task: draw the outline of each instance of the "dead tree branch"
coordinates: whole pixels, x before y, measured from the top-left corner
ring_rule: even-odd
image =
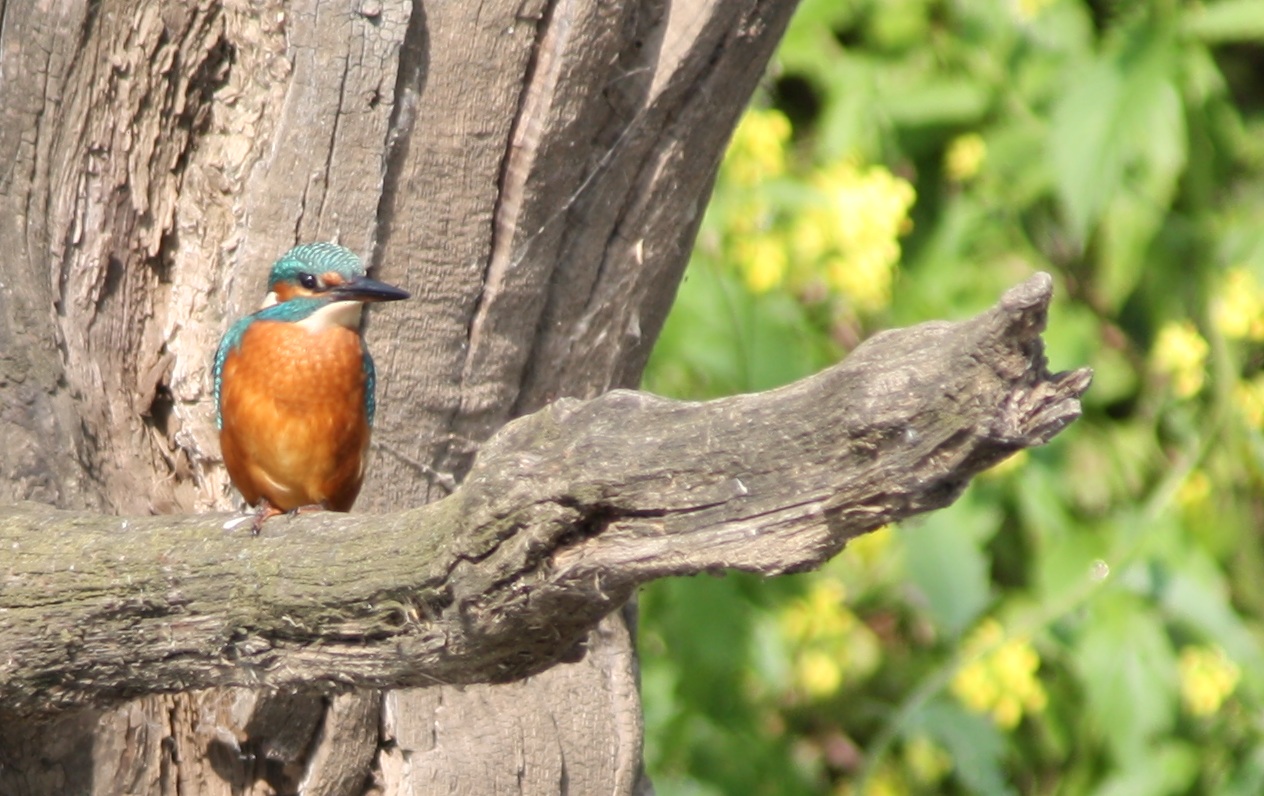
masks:
[[[972,476],[1022,448],[1045,443],[1076,418],[1092,374],[1086,369],[1052,375],[1046,369],[1041,339],[1052,283],[1043,273],[1010,290],[993,309],[962,323],[936,322],[876,335],[838,366],[778,390],[702,403],[681,402],[620,390],[590,401],[563,400],[508,425],[485,446],[462,488],[438,503],[388,516],[323,514],[273,520],[256,539],[243,527],[225,532],[223,516],[118,518],[59,511],[32,504],[0,509],[0,706],[23,712],[82,703],[102,704],[143,693],[231,685],[324,690],[512,680],[579,653],[587,632],[643,583],[668,576],[737,569],[769,575],[818,567],[859,533],[952,503]]]

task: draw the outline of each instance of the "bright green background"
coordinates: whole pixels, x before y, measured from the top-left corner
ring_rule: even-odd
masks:
[[[1210,2],[805,0],[723,168],[695,257],[645,379],[646,389],[690,399],[766,389],[830,365],[875,330],[933,319],[967,318],[1038,269],[1053,274],[1057,294],[1046,338],[1052,370],[1089,365],[1097,372],[1081,418],[1047,447],[1021,455],[977,480],[954,507],[857,541],[819,573],[767,581],[739,575],[665,581],[643,591],[641,639],[649,769],[660,794],[1264,794],[1264,264],[1264,0]]]

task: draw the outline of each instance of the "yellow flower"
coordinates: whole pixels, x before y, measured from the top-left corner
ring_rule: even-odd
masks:
[[[982,473],[980,477],[987,478],[1000,478],[1011,474],[1021,469],[1026,465],[1030,458],[1029,453],[1025,450],[1021,450],[1005,459]]]
[[[829,640],[841,640],[857,620],[845,605],[846,592],[842,584],[834,580],[822,578],[816,581],[807,595],[794,601],[781,612],[782,633],[792,642],[799,643],[825,638]]]
[[[854,784],[846,780],[839,783],[833,791],[833,796],[908,796],[913,792],[897,766],[887,760],[883,760],[877,766],[869,778],[862,793],[857,791]]]
[[[1196,469],[1191,471],[1177,491],[1176,498],[1178,505],[1185,509],[1196,509],[1206,504],[1211,492],[1211,480],[1203,470]]]
[[[833,246],[832,216],[823,208],[812,208],[797,214],[792,222],[789,235],[792,248],[797,259],[807,262],[814,262],[822,258]]]
[[[1251,272],[1242,266],[1227,271],[1212,303],[1212,323],[1226,337],[1232,339],[1264,340],[1264,290]]]
[[[1240,669],[1219,647],[1195,646],[1186,646],[1181,652],[1178,664],[1182,697],[1188,711],[1195,716],[1208,716],[1218,712],[1227,697],[1235,690],[1240,677]]]
[[[1043,10],[1053,4],[1054,0],[1016,0],[1015,10],[1019,19],[1025,22],[1032,20],[1041,14]]]
[[[778,618],[781,632],[793,657],[792,670],[795,686],[809,697],[816,699],[828,698],[834,694],[850,679],[866,677],[876,669],[881,659],[881,646],[873,632],[845,605],[845,589],[841,583],[833,579],[817,576],[807,594],[783,608]]]
[[[862,310],[872,312],[882,309],[890,303],[892,291],[894,258],[888,258],[882,251],[872,249],[854,253],[852,257],[831,257],[826,262],[826,278],[830,285],[849,298]]]
[[[734,245],[734,261],[744,278],[749,289],[755,293],[765,292],[779,285],[785,276],[789,264],[785,247],[780,240],[770,235],[755,235],[738,238]]]
[[[1197,394],[1203,386],[1205,366],[1209,350],[1208,344],[1189,320],[1177,322],[1173,321],[1164,325],[1160,331],[1152,352],[1155,367],[1159,372],[1171,377],[1176,395],[1181,398],[1188,398]]]
[[[977,175],[986,157],[987,147],[982,137],[976,133],[967,133],[954,138],[950,143],[946,152],[944,166],[946,174],[950,180],[960,183],[966,182]]]
[[[926,735],[920,734],[908,740],[905,746],[904,756],[908,769],[919,783],[926,785],[932,785],[939,782],[953,767],[953,761],[951,756]]]
[[[848,541],[846,547],[846,553],[848,558],[859,561],[862,565],[871,569],[876,567],[888,556],[894,536],[890,526],[884,526]]]
[[[772,218],[772,212],[767,202],[762,199],[757,192],[741,196],[741,200],[732,207],[726,220],[726,232],[733,237],[738,237],[765,233],[771,224]]]
[[[999,687],[986,667],[973,662],[961,668],[954,677],[952,684],[952,691],[966,707],[977,713],[987,713],[999,698]]]
[[[1025,714],[1041,713],[1047,705],[1047,695],[1036,675],[1040,665],[1039,655],[1027,640],[1012,638],[1007,640],[1001,626],[995,619],[984,620],[965,642],[963,652],[968,661],[955,675],[951,685],[952,691],[968,709],[989,715],[998,726],[1004,729],[1013,729]]]
[[[803,652],[798,658],[795,668],[796,680],[808,695],[817,698],[822,698],[830,696],[837,692],[843,681],[843,671],[837,659],[821,650],[810,649]]]
[[[1235,386],[1233,394],[1233,401],[1245,418],[1250,426],[1257,429],[1264,428],[1264,375],[1258,375],[1251,380],[1238,382]]]
[[[865,311],[875,311],[889,304],[895,267],[900,257],[899,236],[911,228],[908,212],[916,198],[912,185],[879,166],[863,169],[853,162],[843,161],[817,172],[812,181],[820,196],[822,216],[813,216],[794,237],[797,247],[811,251],[816,242],[809,235],[815,232],[825,245],[823,264],[827,283]]]
[[[751,186],[785,172],[785,151],[791,132],[791,124],[785,115],[773,109],[752,109],[745,114],[734,133],[727,152],[724,165],[726,172],[738,185]]]

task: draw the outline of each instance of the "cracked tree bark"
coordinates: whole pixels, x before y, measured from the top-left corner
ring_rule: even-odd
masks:
[[[0,505],[31,499],[72,514],[6,507],[1,524],[22,535],[0,561],[0,574],[47,572],[46,590],[60,594],[79,577],[26,558],[49,545],[82,575],[129,562],[162,579],[152,557],[125,552],[143,542],[194,581],[219,570],[226,605],[207,592],[193,626],[234,656],[279,652],[254,671],[277,683],[316,647],[278,627],[268,589],[301,582],[268,570],[268,554],[332,554],[375,526],[402,532],[479,494],[474,480],[436,507],[379,518],[314,518],[283,524],[253,547],[225,537],[208,518],[144,518],[226,509],[234,500],[217,456],[207,370],[226,322],[257,304],[270,260],[296,242],[335,238],[366,256],[382,278],[408,287],[416,297],[367,329],[381,375],[374,458],[359,509],[371,513],[420,506],[445,494],[443,476],[463,481],[481,444],[510,420],[567,396],[585,400],[635,383],[675,291],[725,141],[794,5],[726,0],[403,2],[396,0],[200,0],[175,4],[130,0],[0,1],[0,446]],[[69,670],[46,657],[44,693],[104,699],[149,692],[124,704],[68,710],[50,720],[0,716],[0,793],[632,793],[639,788],[641,729],[628,625],[616,613],[601,620],[581,659],[506,685],[288,693],[235,687],[153,694],[120,659],[95,696],[60,679]],[[671,515],[627,513],[599,491],[568,505],[549,535],[520,534],[462,538],[466,558],[449,557],[455,592],[435,583],[398,607],[377,618],[413,644],[424,627],[450,633],[459,609],[480,613],[478,582],[528,559],[549,600],[597,599],[557,640],[533,633],[526,658],[498,656],[477,645],[426,672],[444,680],[504,679],[460,674],[464,665],[537,671],[640,580],[658,576],[649,558],[618,561]],[[108,635],[130,644],[192,593],[166,590],[98,607],[89,622],[49,619],[51,645],[81,662],[97,623],[117,608],[136,628]],[[621,412],[638,401],[618,393],[591,405],[560,404],[504,432],[510,442],[542,422],[565,428],[598,407]],[[211,677],[184,670],[160,689],[253,682],[230,664]],[[825,556],[852,531],[821,531],[808,502],[799,507]],[[226,576],[215,545],[262,568],[250,579]],[[28,670],[3,669],[5,699],[22,700]],[[742,563],[743,529],[707,567]],[[411,676],[356,679],[381,686],[428,681],[412,663]],[[640,409],[665,421],[682,408],[647,400]],[[598,563],[627,569],[610,583],[590,580]],[[755,491],[689,514],[695,517],[759,497]],[[571,592],[544,589],[569,571]],[[348,540],[319,546],[341,528]],[[714,528],[754,527],[726,519]]]

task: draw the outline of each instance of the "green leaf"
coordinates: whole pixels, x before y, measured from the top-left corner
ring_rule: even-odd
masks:
[[[1096,293],[1115,311],[1121,308],[1137,285],[1151,256],[1150,245],[1166,218],[1168,208],[1157,203],[1153,194],[1131,190],[1125,187],[1117,193],[1102,216],[1102,243]]]
[[[677,301],[654,350],[643,381],[644,389],[671,397],[700,399],[773,388],[803,377],[837,360],[831,341],[812,329],[805,308],[786,292],[775,290],[757,297],[750,294],[736,276],[702,256],[695,257],[677,294]]]
[[[883,138],[890,133],[889,121],[874,111],[881,109],[880,90],[877,83],[882,66],[863,58],[843,57],[829,71],[826,80],[827,90],[819,120],[818,153],[821,160],[827,162],[846,157],[858,157],[865,161],[877,158],[883,150]]]
[[[939,78],[918,81],[909,85],[894,86],[884,85],[879,97],[892,121],[903,126],[956,125],[969,125],[977,123],[988,112],[992,99],[991,91],[985,84],[975,79],[951,78]]]
[[[1076,531],[1049,539],[1048,543],[1032,561],[1035,572],[1035,581],[1038,595],[1043,604],[1058,603],[1083,590],[1088,582],[1095,577],[1105,554],[1105,542],[1099,535],[1080,531]]]
[[[1053,131],[1050,140],[1052,164],[1059,196],[1074,236],[1082,243],[1107,201],[1114,193],[1122,176],[1124,164],[1117,127],[1120,123],[1119,107],[1124,89],[1123,79],[1111,61],[1098,62],[1082,79],[1073,82],[1073,87],[1057,105],[1052,119]]]
[[[1005,796],[1016,792],[1006,784],[1002,763],[1005,750],[1005,738],[989,719],[966,710],[953,701],[941,698],[928,703],[909,717],[904,734],[909,738],[920,732],[928,735],[949,752],[955,762],[955,772],[969,792],[983,796]]]
[[[1072,533],[1079,525],[1069,512],[1061,482],[1065,475],[1050,471],[1048,467],[1035,461],[1032,466],[1024,471],[1024,477],[1017,482],[1019,510],[1023,523],[1037,533],[1037,544]]]
[[[813,69],[822,61],[837,55],[840,48],[834,38],[834,31],[844,31],[857,24],[857,4],[835,0],[803,0],[795,12],[779,47],[778,60],[794,69],[804,68]]]
[[[1050,154],[1060,201],[1074,237],[1083,244],[1121,188],[1127,169],[1139,165],[1165,174],[1179,168],[1184,152],[1182,108],[1171,74],[1177,54],[1166,36],[1155,29],[1140,29],[1114,54],[1101,58],[1076,79],[1058,103],[1053,113]]]
[[[1241,666],[1246,682],[1258,689],[1264,688],[1264,652],[1258,638],[1234,609],[1230,601],[1228,585],[1213,561],[1201,551],[1185,549],[1181,560],[1172,562],[1172,570],[1162,579],[1159,597],[1164,610],[1206,639],[1219,645]]]
[[[1079,678],[1087,692],[1090,713],[1117,763],[1125,766],[1135,761],[1154,762],[1150,743],[1156,736],[1170,728],[1176,712],[1177,678],[1174,652],[1154,608],[1128,593],[1116,590],[1102,593],[1093,603],[1082,634],[1075,646],[1074,656]]]
[[[910,583],[924,602],[925,608],[941,632],[949,637],[958,637],[987,606],[990,598],[990,557],[983,548],[999,527],[999,512],[987,509],[971,500],[963,499],[950,508],[930,515],[922,522],[899,526],[900,535],[905,536],[905,565]]]
[[[1107,778],[1102,787],[1094,793],[1098,796],[1160,796],[1187,792],[1198,775],[1199,755],[1191,745],[1172,741],[1151,750],[1147,756],[1130,761],[1130,765]]]
[[[1259,0],[1223,0],[1218,2],[1195,5],[1186,18],[1184,27],[1188,33],[1207,43],[1217,43],[1251,41],[1264,41],[1264,11]]]
[[[1167,220],[1181,174],[1186,164],[1187,132],[1179,94],[1171,83],[1165,80],[1149,87],[1153,93],[1149,103],[1137,103],[1138,122],[1149,131],[1137,141],[1133,155],[1135,166],[1132,176],[1108,204],[1102,219],[1103,241],[1098,282],[1099,294],[1116,310],[1121,308],[1136,286],[1152,256],[1151,244]]]
[[[1102,346],[1079,362],[1089,362],[1094,372],[1092,387],[1085,395],[1084,401],[1086,405],[1105,407],[1124,400],[1136,394],[1138,390],[1140,381],[1135,361],[1128,359],[1126,354],[1117,348]]]
[[[1264,745],[1257,740],[1248,752],[1244,750],[1239,754],[1243,760],[1242,765],[1228,777],[1228,781],[1222,784],[1219,790],[1218,796],[1257,796],[1264,791]]]
[[[658,735],[647,742],[647,758],[658,768],[669,764],[677,769],[682,794],[714,787],[723,793],[760,791],[759,784],[776,782],[784,794],[809,791],[803,773],[789,766],[785,738],[769,737],[759,731],[757,703],[749,696],[754,626],[762,616],[760,601],[749,599],[752,594],[767,601],[770,590],[762,579],[739,573],[720,578],[681,578],[657,582],[642,592],[643,627],[641,645],[648,693],[675,701],[672,709],[647,711]]]

